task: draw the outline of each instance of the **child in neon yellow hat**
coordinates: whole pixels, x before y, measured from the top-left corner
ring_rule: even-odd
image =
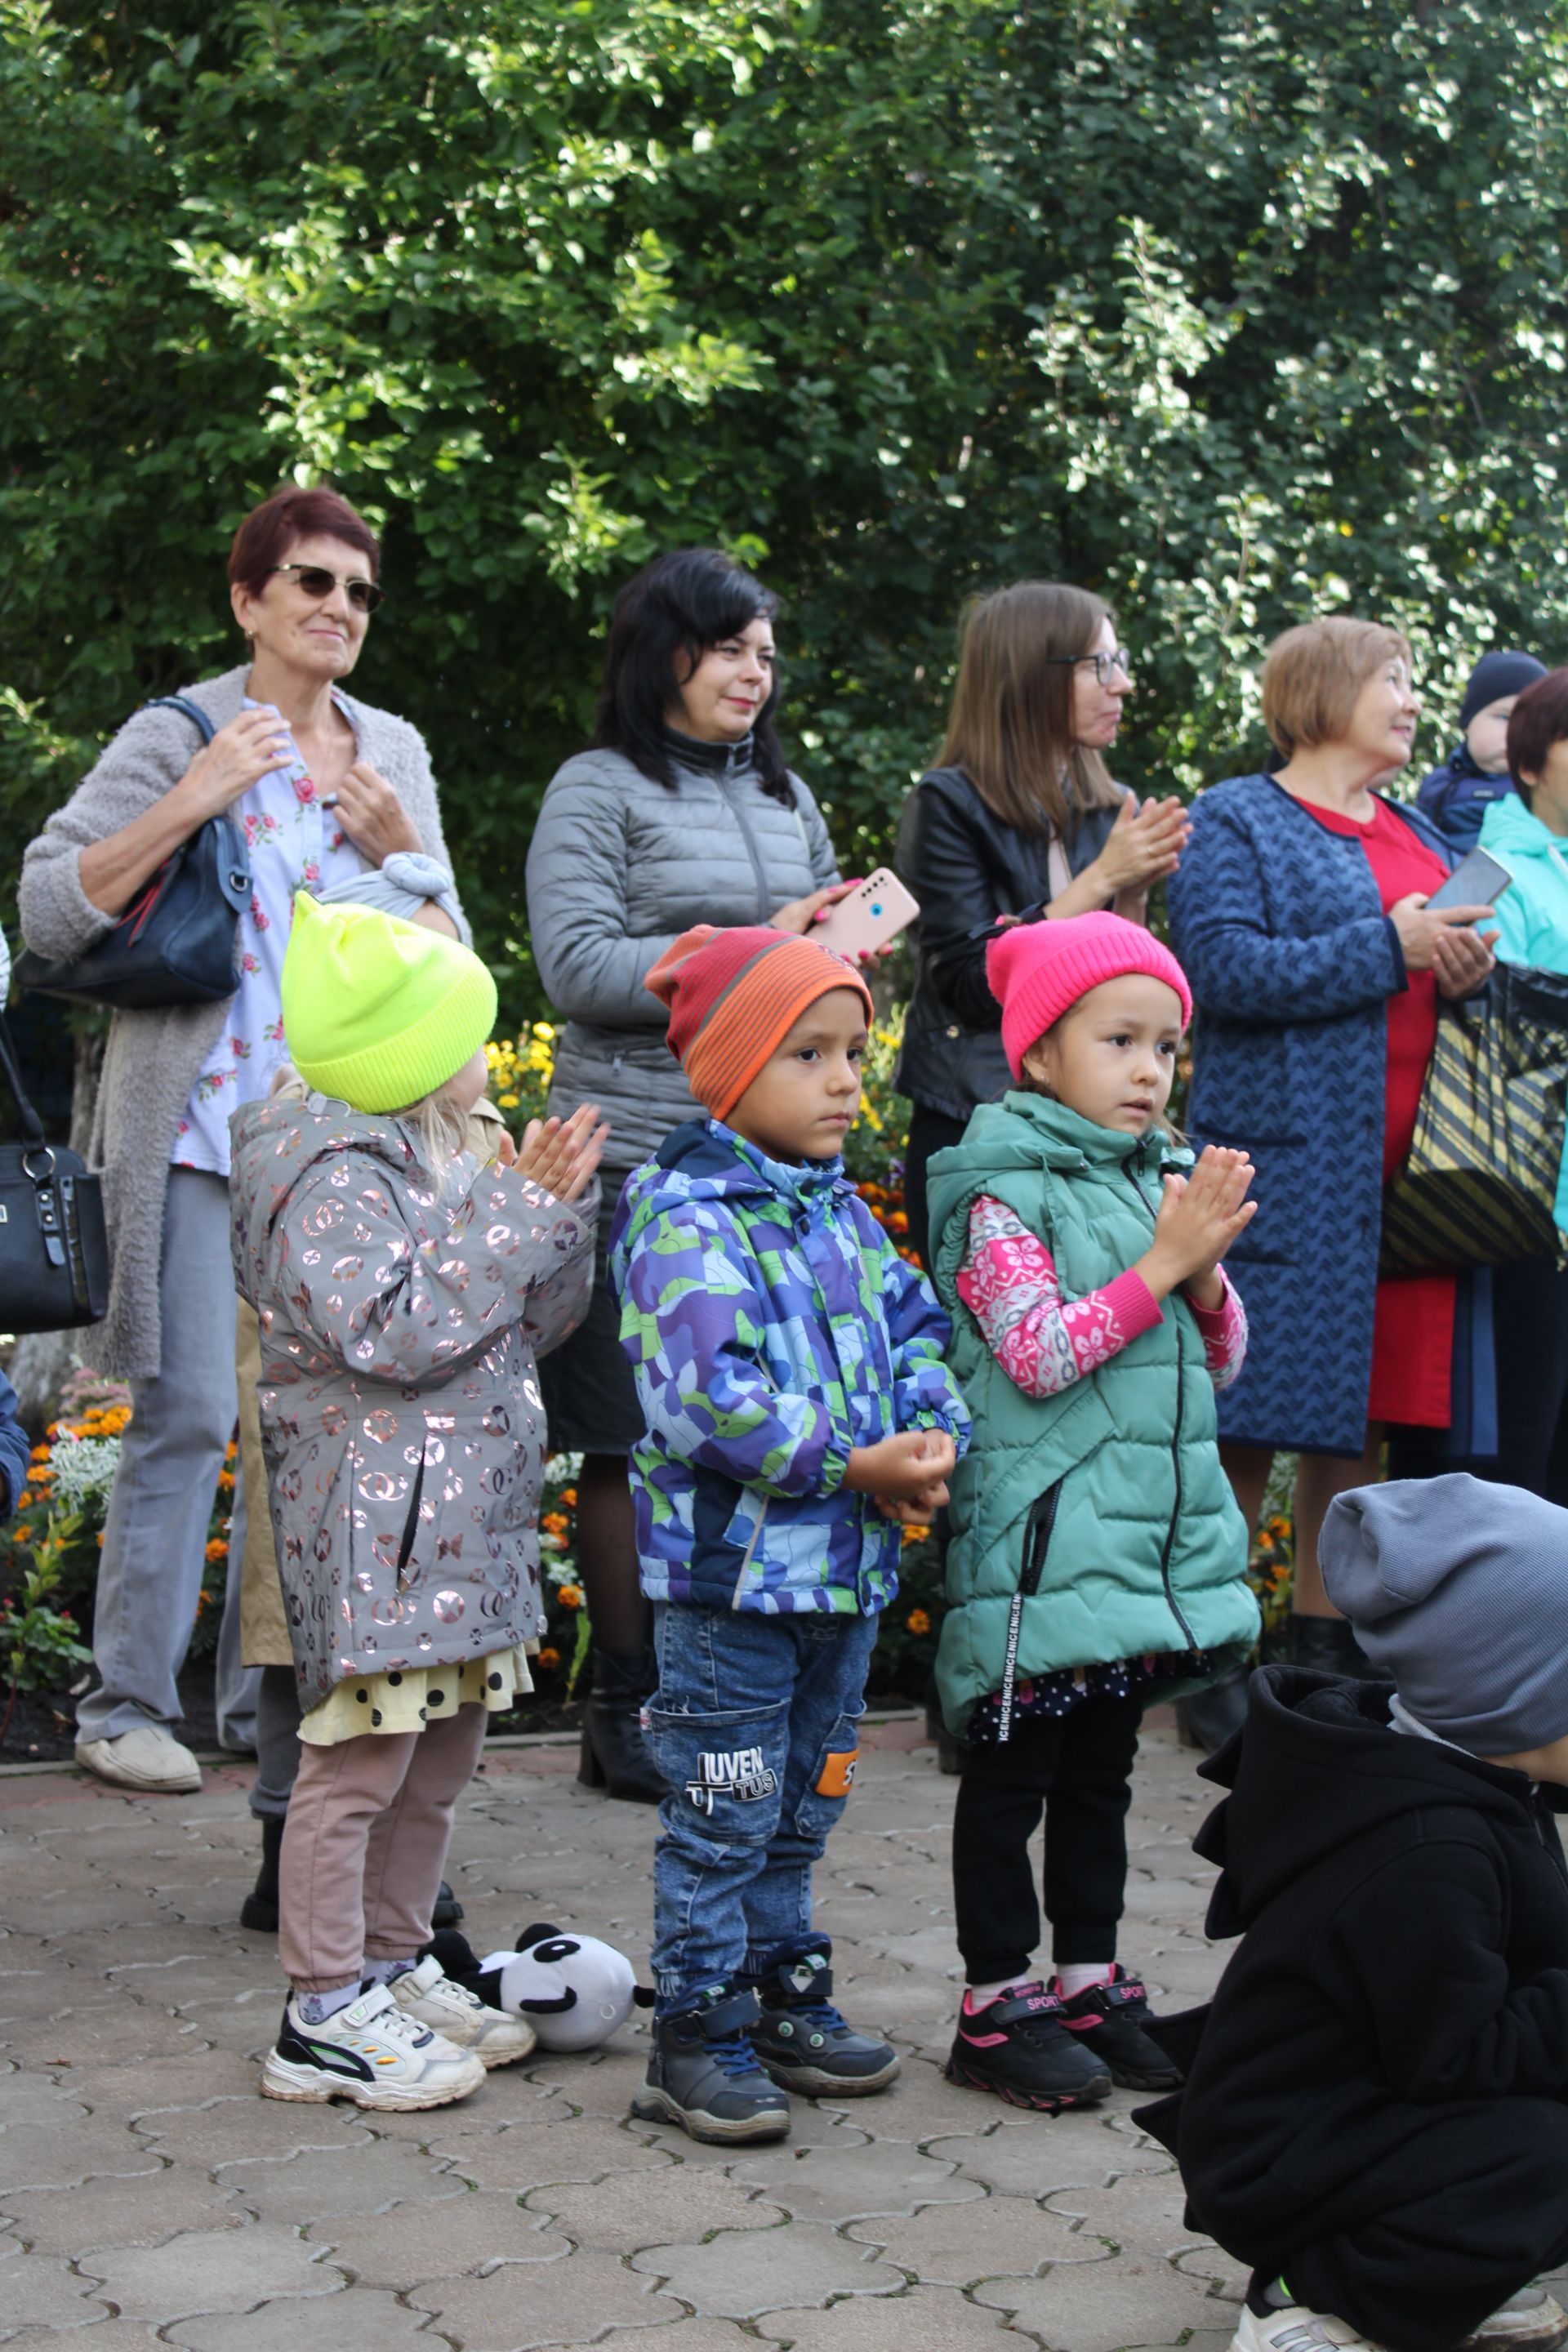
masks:
[[[358,904],[323,908],[301,893],[281,979],[285,1036],[308,1098],[248,1105],[235,1116],[232,1190],[237,1284],[260,1319],[261,1372],[258,1391],[277,1549],[302,1704],[301,1761],[283,1833],[279,1945],[293,1986],[260,2087],[274,2097],[418,2109],[468,2095],[489,2068],[526,2056],[533,2035],[422,1960],[458,1795],[479,1761],[488,1714],[529,1686],[523,1644],[541,1629],[537,1518],[545,1453],[534,1354],[563,1338],[584,1311],[592,1276],[598,1160],[606,1131],[593,1107],[528,1130],[514,1166],[478,1168],[463,1146],[468,1113],[482,1092],[497,992],[486,966],[451,938]]]

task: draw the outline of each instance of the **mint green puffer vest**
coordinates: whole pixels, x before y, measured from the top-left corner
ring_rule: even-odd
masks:
[[[947,1599],[936,1671],[947,1725],[961,1735],[977,1702],[1004,1685],[1016,1626],[1016,1681],[1092,1663],[1202,1648],[1219,1674],[1242,1662],[1258,1633],[1258,1611],[1246,1578],[1247,1529],[1217,1457],[1214,1391],[1194,1312],[1178,1293],[1164,1299],[1163,1321],[1058,1396],[1026,1398],[994,1360],[955,1287],[967,1248],[970,1204],[981,1192],[1007,1203],[1052,1252],[1065,1298],[1083,1297],[1126,1270],[1149,1248],[1161,1193],[1161,1166],[1185,1168],[1192,1160],[1159,1134],[1140,1144],[1034,1093],[1015,1092],[974,1112],[963,1141],[930,1161],[931,1228],[937,1288],[955,1320],[950,1358],[974,1416],[972,1447],[952,1475]],[[1150,1686],[1152,1702],[1196,1685],[1171,1678]]]

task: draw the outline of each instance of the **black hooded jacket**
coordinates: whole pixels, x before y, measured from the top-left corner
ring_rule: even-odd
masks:
[[[1553,1816],[1524,1775],[1387,1727],[1390,1688],[1275,1666],[1253,1676],[1247,1724],[1201,1770],[1231,1790],[1194,1840],[1195,1851],[1222,1868],[1206,1922],[1211,1937],[1244,1937],[1208,2009],[1167,2021],[1161,2036],[1189,2069],[1185,2089],[1138,2116],[1179,2158],[1192,2223],[1255,2268],[1283,2267],[1294,2248],[1405,2202],[1422,2140],[1445,2111],[1503,2098],[1568,2099],[1568,1875]]]

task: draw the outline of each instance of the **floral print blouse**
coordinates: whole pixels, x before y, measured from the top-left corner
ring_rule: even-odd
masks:
[[[251,860],[253,892],[248,908],[240,918],[238,987],[229,1007],[227,1024],[199,1074],[170,1151],[172,1164],[225,1177],[230,1174],[229,1118],[237,1108],[267,1096],[275,1069],[288,1058],[280,1009],[281,971],[297,889],[321,889],[363,872],[365,862],[336,822],[336,811],[324,808],[290,734],[289,757],[239,796],[228,813],[243,830]],[[353,727],[354,709],[349,698],[334,691],[333,703]],[[247,711],[263,707],[247,695],[243,701]]]

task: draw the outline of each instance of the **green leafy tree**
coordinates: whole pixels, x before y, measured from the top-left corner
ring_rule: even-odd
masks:
[[[1443,718],[1470,658],[1495,641],[1568,652],[1562,384],[1568,174],[1568,5],[1473,0],[161,0],[157,11],[11,0],[0,32],[0,776],[8,860],[133,703],[227,661],[237,649],[220,578],[226,533],[280,478],[331,478],[385,528],[388,595],[355,685],[417,721],[431,740],[462,879],[512,1021],[535,1009],[521,877],[534,809],[552,769],[586,731],[601,627],[616,586],[658,548],[716,540],[754,562],[784,593],[789,729],[853,866],[879,853],[940,728],[958,610],[969,592],[1032,572],[1083,579],[1113,596],[1140,669],[1120,771],[1134,782],[1197,785],[1258,752],[1253,673],[1269,634],[1311,610],[1363,608],[1406,625]]]

